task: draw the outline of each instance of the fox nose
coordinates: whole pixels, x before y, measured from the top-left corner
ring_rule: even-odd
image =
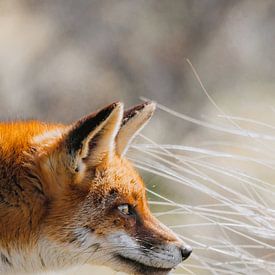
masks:
[[[182,245],[180,248],[181,253],[182,257],[182,260],[186,260],[190,255],[192,252],[192,248],[188,245]]]

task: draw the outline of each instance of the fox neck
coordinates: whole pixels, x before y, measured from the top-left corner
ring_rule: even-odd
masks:
[[[75,244],[61,245],[50,240],[42,236],[33,247],[28,249],[20,248],[8,250],[0,247],[0,274],[6,274],[29,273],[47,271],[54,271],[64,269],[78,265],[82,265],[88,262],[91,263],[93,259],[92,258],[96,259],[99,255],[96,257],[99,247],[96,241],[85,232],[78,232],[83,238],[87,238],[84,245],[79,246]],[[89,248],[89,254],[84,252]]]
[[[36,148],[30,144],[31,135],[26,137],[19,142],[15,127],[12,125],[5,131],[1,132],[0,147],[0,215],[1,222],[0,225],[0,274],[7,274],[17,272],[24,270],[28,271],[41,270],[44,265],[39,256],[42,253],[43,241],[39,240],[41,225],[45,216],[46,216],[48,200],[43,191],[39,177],[36,172],[35,161]]]

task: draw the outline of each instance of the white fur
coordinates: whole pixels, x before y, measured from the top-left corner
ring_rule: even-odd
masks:
[[[98,238],[86,228],[77,228],[73,230],[77,240],[70,244],[60,244],[46,238],[41,238],[33,250],[25,251],[18,249],[10,251],[9,252],[0,247],[0,252],[7,256],[12,264],[12,267],[0,261],[0,274],[23,274],[44,271],[51,271],[63,269],[78,265],[82,265],[87,263],[97,265],[104,265],[116,267],[120,264],[113,261],[113,256],[118,254],[124,257],[141,263],[148,266],[163,268],[173,268],[182,261],[180,253],[175,246],[167,244],[156,247],[152,247],[147,251],[142,251],[141,247],[138,241],[128,235],[123,231],[112,234],[104,238]]]
[[[97,250],[97,246],[93,247],[93,245],[98,243],[97,239],[90,234],[87,229],[83,228],[75,229],[75,232],[78,238],[75,244],[67,244],[67,245],[56,243],[45,238],[40,239],[34,249],[27,251],[20,249],[15,249],[8,252],[4,249],[0,247],[0,252],[7,256],[12,265],[12,266],[5,264],[0,260],[0,274],[21,274],[45,271],[57,270],[72,267],[70,266],[81,265],[90,262],[90,258],[92,259],[95,251]]]
[[[134,239],[126,234],[126,233],[122,231],[117,233],[113,234],[108,237],[108,243],[110,243],[115,247],[117,247],[117,253],[122,256],[131,260],[133,260],[148,266],[160,268],[173,268],[177,265],[182,262],[182,256],[180,251],[175,246],[168,243],[164,245],[152,246],[149,250],[143,251],[140,249],[141,247],[139,243]]]
[[[33,142],[37,144],[40,144],[45,142],[50,143],[56,141],[56,139],[61,137],[63,133],[64,132],[60,129],[56,129],[54,130],[46,131],[43,133],[34,137],[33,138]]]

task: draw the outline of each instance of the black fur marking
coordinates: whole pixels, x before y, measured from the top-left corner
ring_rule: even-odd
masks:
[[[137,105],[128,110],[124,112],[122,124],[122,126],[126,124],[129,120],[137,114],[137,112],[141,111],[144,107],[150,104],[152,102],[144,102],[144,103]]]
[[[11,267],[12,267],[12,264],[8,258],[2,253],[1,254],[1,259],[2,263],[7,265]]]
[[[96,113],[94,113],[85,117],[84,117],[77,122],[74,127],[69,134],[67,140],[67,144],[68,150],[70,154],[74,154],[76,152],[80,149],[81,149],[83,141],[86,139],[89,134],[99,126],[102,122],[106,120],[114,109],[118,104],[117,103],[113,103]]]

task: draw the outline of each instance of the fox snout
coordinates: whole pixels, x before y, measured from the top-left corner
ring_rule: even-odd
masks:
[[[137,238],[132,238],[121,232],[120,234],[116,234],[116,236],[112,236],[112,243],[116,242],[120,244],[120,248],[115,254],[120,267],[124,267],[122,269],[132,274],[167,274],[173,269],[177,267],[180,263],[188,258],[192,252],[192,248],[189,246],[177,241],[173,242],[166,242],[156,243],[149,239],[140,240]]]
[[[140,222],[138,218],[133,230],[123,230],[120,232],[109,236],[107,242],[112,244],[114,248],[119,247],[114,253],[117,260],[124,270],[132,274],[167,274],[179,264],[188,258],[192,252],[192,248],[181,241],[175,233],[152,216],[148,208],[146,214]],[[137,217],[139,214],[137,211]]]
[[[188,258],[192,252],[192,247],[182,242],[182,240],[171,230],[166,226],[159,221],[151,214],[150,210],[148,210],[148,213],[146,219],[144,223],[146,229],[148,233],[147,234],[151,235],[151,241],[152,243],[161,241],[161,246],[167,247],[168,251],[171,251],[171,253],[178,258],[180,262]]]
[[[148,258],[148,262],[153,266],[157,268],[174,268],[183,261],[187,259],[190,255],[192,252],[192,248],[188,245],[182,243],[176,242],[168,242],[170,243],[166,243],[155,245],[150,247],[145,255],[150,258]]]

